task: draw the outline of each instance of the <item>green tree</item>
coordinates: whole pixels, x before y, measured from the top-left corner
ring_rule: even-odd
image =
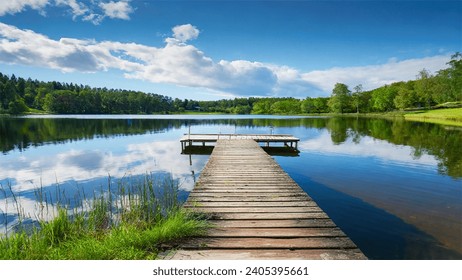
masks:
[[[254,103],[253,108],[251,113],[254,114],[271,114],[273,113],[271,109],[272,102],[271,99],[262,99]]]
[[[330,111],[336,113],[344,113],[348,111],[349,111],[350,107],[351,91],[349,90],[347,85],[340,83],[336,83],[334,88],[332,92],[331,98],[329,99],[328,104]]]
[[[433,102],[432,93],[433,82],[431,73],[428,70],[424,69],[422,70],[421,70],[417,76],[417,79],[415,83],[415,91],[419,99],[424,103],[427,108],[430,108]]]
[[[5,82],[2,87],[1,83],[0,86],[0,98],[1,104],[0,104],[3,109],[8,109],[9,105],[10,102],[15,101],[17,94],[15,85],[13,81],[11,80],[10,80]]]
[[[396,108],[402,110],[413,107],[417,101],[413,86],[413,82],[411,80],[410,82],[404,83],[399,87],[397,94],[394,99],[393,102]]]
[[[251,110],[250,106],[248,105],[239,105],[234,108],[234,113],[237,114],[250,114]]]
[[[372,91],[372,96],[371,100],[372,104],[372,109],[376,111],[381,112],[390,111],[394,109],[394,99],[397,93],[397,88],[390,85],[386,85],[384,86],[376,89]]]
[[[453,91],[451,84],[451,78],[448,69],[440,71],[433,79],[434,82],[432,86],[432,100],[439,104],[451,101],[456,101],[458,100],[456,91]]]
[[[329,111],[328,102],[329,98],[327,97],[318,97],[313,99],[313,104],[315,108],[315,112],[318,113],[326,113]]]
[[[300,114],[301,112],[300,100],[294,98],[290,98],[288,99],[284,99],[277,101],[271,105],[271,110],[274,114],[287,115],[293,115]]]
[[[354,87],[354,91],[352,95],[351,100],[353,106],[356,110],[356,113],[360,113],[360,108],[362,104],[362,100],[363,88],[362,84],[360,84]]]
[[[301,102],[301,112],[304,113],[310,114],[311,113],[315,113],[316,109],[314,105],[313,99],[309,97],[306,98],[306,99]]]
[[[436,77],[436,81],[435,81],[439,88],[439,94],[443,93],[445,96],[444,98],[445,102],[450,101],[462,101],[462,53],[458,52],[451,56],[451,60],[447,64],[451,67],[439,71]],[[440,90],[443,86],[445,90]]]
[[[9,103],[8,110],[9,113],[14,115],[21,114],[27,111],[28,109],[23,99],[19,98],[18,98]]]

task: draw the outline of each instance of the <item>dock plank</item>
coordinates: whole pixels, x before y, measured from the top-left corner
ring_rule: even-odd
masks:
[[[367,259],[354,243],[302,189],[280,167],[259,145],[256,141],[290,141],[289,136],[248,135],[242,136],[229,135],[225,137],[213,135],[197,136],[189,135],[189,139],[213,141],[217,141],[208,162],[202,171],[194,189],[190,194],[184,206],[191,211],[209,213],[211,227],[204,236],[193,238],[182,244],[179,250],[168,256],[172,259]],[[181,141],[187,141],[184,136]]]
[[[328,227],[336,227],[332,220],[325,218],[327,219],[299,219],[277,220],[247,220],[243,219],[239,220],[212,220],[211,223],[213,228],[240,228],[238,227],[255,229],[262,228],[268,228],[268,227],[281,229],[282,228],[290,228],[294,229],[299,228],[308,228],[313,227],[317,228]]]
[[[194,238],[182,245],[183,248],[188,249],[202,249],[206,248],[211,249],[321,249],[325,248],[330,249],[355,249],[356,245],[347,237],[324,237],[308,238],[304,237],[294,238],[270,238],[266,237],[254,238],[231,238],[227,237],[221,238],[205,237],[207,238]]]
[[[204,201],[200,202],[196,201],[192,202],[190,201],[184,204],[185,207],[195,207],[200,206],[201,208],[216,207],[274,207],[300,207],[307,206],[305,207],[314,206],[318,205],[313,201],[278,201],[274,202],[268,201],[264,202],[260,201],[242,201]]]
[[[273,249],[261,250],[257,249],[241,250],[229,250],[218,249],[214,250],[199,250],[189,251],[183,250],[176,252],[174,256],[178,259],[189,260],[208,260],[212,259],[221,260],[241,260],[245,259],[250,260],[272,260],[276,259],[283,260],[298,260],[302,259],[319,260],[364,260],[365,257],[361,251],[357,249],[342,250],[328,249],[319,250],[315,249],[303,249],[299,250],[287,249]]]
[[[319,207],[205,207],[201,205],[199,208],[194,206],[190,207],[184,207],[186,208],[190,208],[191,210],[203,212],[208,213],[243,213],[247,214],[254,213],[306,213],[323,212]]]
[[[268,237],[342,237],[346,236],[340,229],[336,228],[212,228],[208,233],[208,237],[245,237],[249,238]]]

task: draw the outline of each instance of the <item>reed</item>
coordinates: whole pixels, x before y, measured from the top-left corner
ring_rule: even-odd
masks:
[[[0,259],[39,259],[43,260],[52,259],[66,260],[97,259],[155,259],[160,251],[174,247],[188,237],[203,235],[209,224],[204,217],[185,211],[178,201],[178,184],[171,178],[155,178],[147,173],[142,179],[124,178],[118,181],[116,188],[109,176],[107,189],[94,194],[90,200],[82,190],[74,196],[74,207],[70,207],[72,201],[57,186],[55,202],[40,187],[36,192],[38,208],[44,212],[54,208],[54,218],[48,221],[40,218],[32,228],[22,222],[31,218],[25,216],[20,207],[18,200],[14,197],[19,217],[19,222],[14,231],[1,237],[0,242]],[[50,214],[41,212],[38,217],[45,217]],[[2,193],[7,193],[3,188]]]

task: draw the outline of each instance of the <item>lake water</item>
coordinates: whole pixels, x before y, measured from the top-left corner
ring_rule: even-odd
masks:
[[[185,200],[208,159],[208,155],[183,155],[179,140],[184,133],[233,133],[292,134],[300,139],[298,156],[273,156],[281,166],[319,205],[370,259],[462,259],[462,130],[437,125],[396,120],[358,118],[322,118],[254,116],[66,116],[0,117],[0,233],[17,224],[16,201],[20,203],[24,213],[34,219],[38,217],[37,192],[49,192],[51,202],[57,189],[71,199],[79,192],[92,193],[108,187],[108,181],[129,180],[150,174],[159,177],[170,176],[180,184],[180,199]]]

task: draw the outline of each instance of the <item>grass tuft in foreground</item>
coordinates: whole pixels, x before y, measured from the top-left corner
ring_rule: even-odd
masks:
[[[79,211],[58,206],[56,217],[49,222],[43,221],[39,222],[39,226],[34,228],[31,233],[21,230],[3,237],[0,241],[0,259],[35,259],[48,260],[119,259],[124,260],[155,259],[161,250],[174,246],[186,238],[203,234],[208,226],[207,221],[196,214],[188,212],[181,208],[177,201],[177,188],[168,182],[164,182],[162,195],[155,195],[154,181],[147,176],[143,182],[128,186],[120,183],[117,196],[109,195],[101,195],[87,204],[91,205],[89,210]]]

